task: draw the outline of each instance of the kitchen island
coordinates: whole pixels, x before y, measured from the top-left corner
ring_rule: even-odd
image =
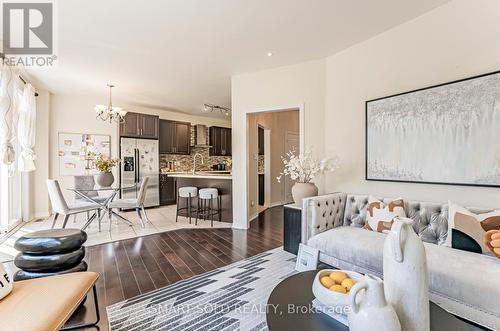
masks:
[[[219,220],[219,221],[232,223],[233,218],[232,207],[232,175],[229,173],[213,172],[208,171],[204,172],[198,172],[194,173],[188,172],[180,172],[178,173],[172,172],[165,174],[169,177],[175,178],[176,182],[176,188],[191,186],[199,189],[206,188],[217,188],[221,197],[221,206],[222,212],[219,218],[215,217],[214,220]],[[181,208],[186,206],[186,199],[181,199],[180,204]],[[187,216],[185,210],[183,214],[181,211],[180,215]],[[214,200],[214,208],[216,207],[216,203]]]

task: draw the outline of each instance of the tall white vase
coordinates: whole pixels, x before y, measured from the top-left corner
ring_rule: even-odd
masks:
[[[430,331],[430,320],[428,286],[428,277],[426,257],[424,245],[411,226],[413,222],[410,218],[395,218],[384,244],[383,263],[384,286],[386,298],[389,304],[393,306],[398,316],[403,331]]]

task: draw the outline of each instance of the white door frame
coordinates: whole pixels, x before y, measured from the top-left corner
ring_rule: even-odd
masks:
[[[271,191],[271,162],[270,158],[271,148],[271,129],[261,124],[257,123],[256,147],[258,144],[259,135],[258,133],[259,129],[264,129],[264,181],[265,179],[264,185],[265,189],[264,204],[263,206],[265,210],[270,207]],[[254,198],[257,203],[257,211],[256,215],[252,215],[250,220],[254,219],[258,216],[259,212],[259,187],[258,160],[260,156],[257,152],[257,163],[256,170],[257,168],[256,185],[256,195]],[[251,176],[250,172],[248,170],[248,176]]]
[[[269,208],[271,203],[271,133],[271,129],[264,128],[264,185],[265,189],[264,193],[264,208]]]
[[[245,153],[246,161],[245,192],[244,196],[236,196],[233,193],[233,206],[234,204],[234,200],[240,199],[244,200],[244,204],[240,204],[245,207],[245,212],[247,215],[247,223],[244,229],[248,229],[250,220],[256,216],[254,215],[250,215],[249,210],[249,195],[250,161],[251,163],[253,158],[248,152],[250,148],[249,116],[258,113],[270,113],[284,111],[299,110],[299,136],[300,152],[304,151],[305,145],[305,104],[294,104],[292,105],[272,106],[255,109],[247,111],[245,115],[246,126],[246,132],[245,136],[246,142],[245,144],[246,148]],[[243,228],[233,223],[233,227],[241,229]]]

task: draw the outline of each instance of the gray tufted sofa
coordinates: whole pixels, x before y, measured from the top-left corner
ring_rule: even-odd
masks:
[[[405,201],[406,215],[414,220],[413,228],[423,242],[426,250],[429,276],[429,292],[431,300],[452,313],[480,325],[496,330],[500,330],[500,259],[491,256],[463,251],[443,246],[448,232],[448,204],[443,204],[415,201]],[[368,196],[342,193],[334,193],[303,200],[301,243],[320,249],[320,261],[338,268],[373,274],[382,277],[383,253],[385,234],[362,229],[366,219]],[[488,211],[475,209],[475,213]],[[387,202],[392,199],[380,199]]]

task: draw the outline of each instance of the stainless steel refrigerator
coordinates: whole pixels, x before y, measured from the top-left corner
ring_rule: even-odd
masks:
[[[122,189],[121,198],[136,198],[138,193],[140,181],[146,176],[150,177],[146,193],[145,202],[145,207],[159,206],[159,155],[158,140],[127,138],[120,138],[120,156],[122,160],[121,165],[120,179],[123,186],[132,185],[136,183],[136,187],[129,189]]]

